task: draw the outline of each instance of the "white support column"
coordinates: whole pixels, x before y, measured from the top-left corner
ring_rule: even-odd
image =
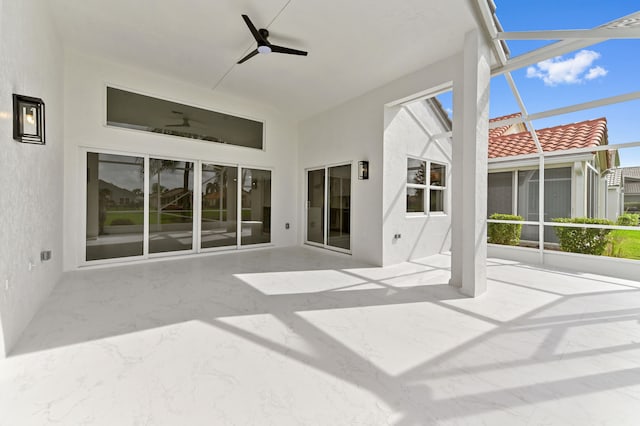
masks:
[[[463,294],[476,297],[486,291],[486,227],[488,163],[488,129],[490,70],[490,51],[489,46],[481,33],[475,30],[466,34],[461,66],[456,72],[454,83],[454,101],[452,189],[452,246],[451,285],[458,287]]]

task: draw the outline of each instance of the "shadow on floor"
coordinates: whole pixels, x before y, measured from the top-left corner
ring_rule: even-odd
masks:
[[[640,334],[618,336],[597,348],[562,348],[564,336],[588,326],[613,326],[639,322],[640,309],[627,305],[640,296],[640,289],[631,285],[603,280],[596,282],[600,288],[566,294],[548,291],[547,287],[576,276],[513,265],[496,265],[492,286],[503,291],[524,291],[546,299],[511,320],[503,320],[486,307],[487,300],[465,298],[448,285],[446,257],[406,264],[403,268],[372,268],[343,257],[320,254],[316,251],[283,249],[192,259],[80,272],[67,275],[28,328],[11,356],[41,351],[188,321],[197,320],[369,391],[399,414],[391,423],[398,425],[435,424],[441,421],[623,388],[640,384],[640,364],[624,363],[627,367],[551,380],[543,377],[535,384],[490,385],[491,390],[459,391],[453,396],[438,395],[438,380],[482,380],[484,374],[514,368],[533,369],[563,360],[581,360],[604,355],[621,356],[640,347],[635,340]],[[454,333],[458,327],[469,327],[468,321],[477,321],[487,330],[398,374],[390,374],[340,340],[302,316],[310,311],[410,305],[420,303],[451,312],[452,321],[449,332]],[[311,351],[303,352],[226,321],[234,316],[269,314],[311,346]],[[595,295],[606,299],[599,312],[584,312],[583,304]],[[517,278],[528,273],[546,277],[547,282],[530,284]]]

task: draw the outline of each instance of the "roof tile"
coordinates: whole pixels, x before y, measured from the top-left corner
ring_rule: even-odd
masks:
[[[606,118],[602,118],[537,130],[536,133],[544,152],[548,152],[578,148],[595,147],[607,143],[607,123]],[[511,134],[503,134],[512,126],[504,126],[489,130],[489,158],[497,158],[536,153],[536,145],[528,131]],[[518,113],[493,119],[489,122],[502,120],[520,115]]]
[[[512,127],[512,125],[507,125],[489,129],[489,137],[492,138],[502,136],[506,131]],[[495,118],[489,120],[490,124],[492,122],[504,120],[521,116],[521,112],[508,115],[504,116]]]

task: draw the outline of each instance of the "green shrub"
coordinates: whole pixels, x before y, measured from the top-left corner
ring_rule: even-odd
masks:
[[[522,228],[522,224],[492,223],[488,223],[488,242],[494,244],[510,245],[515,246],[519,245],[521,232]],[[500,220],[523,221],[522,216],[495,213],[490,216],[490,219]]]
[[[118,219],[113,219],[110,224],[112,226],[117,226],[134,225],[134,222],[131,220],[127,218],[116,218]]]
[[[553,228],[560,241],[560,247],[562,251],[576,253],[598,255],[602,255],[611,241],[610,235],[611,229],[605,229],[566,227],[557,226]],[[602,225],[614,225],[612,221],[605,219],[581,218],[557,218],[552,220],[553,222],[564,223]]]
[[[640,222],[640,215],[636,214],[626,213],[618,217],[616,224],[620,226],[638,226]]]

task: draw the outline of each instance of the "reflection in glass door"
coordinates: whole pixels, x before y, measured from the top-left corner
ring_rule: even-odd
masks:
[[[350,250],[351,177],[351,164],[343,165],[307,171],[307,242],[319,244],[329,248],[335,248],[347,251]]]
[[[84,242],[85,254],[84,261],[89,262],[129,257],[146,258],[163,254],[197,252],[219,248],[236,248],[271,243],[271,171],[238,166],[228,166],[205,162],[154,158],[144,155],[111,154],[95,152],[86,152],[86,214]]]
[[[150,171],[149,218],[149,253],[153,253],[192,250],[193,246],[193,191],[194,163],[190,162],[151,158],[149,164]]]
[[[226,247],[237,245],[237,167],[233,167],[210,164],[202,164],[201,205],[201,248]]]
[[[87,152],[86,201],[86,261],[136,256],[143,256],[144,217],[144,157],[117,155]]]
[[[241,174],[242,178],[241,183],[241,190],[242,194],[241,205],[241,245],[248,245],[265,243],[269,243],[271,239],[271,171],[246,168],[241,168]]]

